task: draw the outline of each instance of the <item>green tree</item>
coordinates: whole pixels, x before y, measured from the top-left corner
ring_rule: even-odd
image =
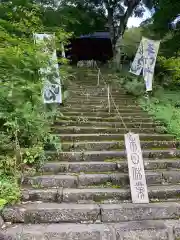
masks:
[[[43,85],[39,73],[39,69],[45,67],[49,62],[49,56],[41,51],[39,47],[34,44],[33,33],[45,31],[46,27],[43,23],[42,11],[41,6],[32,2],[23,0],[22,2],[17,0],[12,2],[8,1],[0,2],[0,80],[1,84],[0,93],[0,181],[0,206],[9,202],[14,203],[20,196],[18,189],[17,178],[31,167],[35,168],[38,163],[44,159],[44,146],[46,142],[53,141],[56,145],[50,134],[54,116],[58,114],[55,108],[51,111],[47,111],[43,102],[41,93]],[[66,39],[69,35],[59,29],[57,33],[53,27],[51,31],[56,33],[58,38]]]
[[[153,0],[64,0],[67,4],[72,5],[78,8],[80,7],[78,6],[85,6],[90,8],[95,12],[101,11],[103,13],[107,20],[107,24],[109,29],[114,55],[114,59],[116,63],[116,67],[119,68],[121,59],[121,54],[120,43],[126,29],[129,17],[133,15],[141,17],[145,9],[144,6],[146,6],[151,9],[153,5]]]
[[[133,58],[135,55],[137,50],[142,37],[142,28],[140,27],[132,27],[134,28],[130,28],[125,31],[123,38],[120,43],[121,48],[123,53],[127,56],[131,58]]]

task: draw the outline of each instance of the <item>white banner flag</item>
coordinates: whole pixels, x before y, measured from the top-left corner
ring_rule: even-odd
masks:
[[[39,70],[41,75],[42,75],[42,79],[44,82],[43,97],[44,103],[62,103],[61,85],[60,81],[60,77],[58,64],[56,51],[55,46],[55,36],[51,34],[36,34],[35,32],[34,37],[35,41],[37,44],[41,44],[41,42],[44,46],[44,47],[43,51],[49,54],[50,55],[49,62],[49,63],[46,68],[42,68]]]
[[[143,48],[142,41],[141,41],[138,49],[133,62],[130,69],[130,72],[136,75],[140,75],[143,69]]]
[[[158,52],[160,43],[160,41],[156,41],[148,39],[143,37],[141,41],[137,52],[131,67],[130,72],[136,75],[140,75],[143,69],[144,82],[145,80],[146,87],[146,91],[152,91],[152,83],[155,65]]]
[[[148,91],[152,91],[152,84],[154,72],[155,65],[158,52],[160,43],[160,41],[149,40],[149,39],[143,37],[142,41],[143,43],[143,54],[144,62],[143,73],[144,79],[146,86],[146,90]]]

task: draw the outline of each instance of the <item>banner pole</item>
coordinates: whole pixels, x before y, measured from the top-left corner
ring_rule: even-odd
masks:
[[[110,93],[109,84],[107,88],[108,98],[108,102],[109,114],[110,112]]]
[[[99,86],[100,80],[100,69],[98,69],[98,77],[97,86]]]

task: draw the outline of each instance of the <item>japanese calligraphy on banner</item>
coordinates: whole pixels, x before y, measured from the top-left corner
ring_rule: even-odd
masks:
[[[149,200],[147,187],[143,160],[142,153],[140,145],[139,134],[129,133],[125,135],[125,143],[127,155],[128,163],[129,175],[131,191],[132,202],[135,203],[149,203]]]
[[[144,79],[146,86],[146,90],[148,91],[152,91],[152,85],[154,70],[157,56],[159,48],[160,42],[161,41],[156,41],[148,39],[143,37],[141,41],[137,52],[134,60],[131,67],[130,72],[136,75],[140,75],[143,70],[143,73]]]
[[[61,88],[59,70],[56,52],[55,45],[55,35],[49,34],[36,34],[35,32],[34,36],[35,42],[38,44],[43,44],[43,51],[49,55],[49,63],[46,68],[41,68],[39,71],[41,75],[42,79],[44,83],[43,92],[43,97],[44,103],[62,103],[62,99]]]
[[[133,62],[131,66],[130,72],[136,75],[140,75],[142,71],[143,67],[143,48],[142,41],[141,41],[135,57]]]

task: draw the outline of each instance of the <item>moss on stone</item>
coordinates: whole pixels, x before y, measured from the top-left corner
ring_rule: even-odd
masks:
[[[111,188],[118,189],[122,187],[119,185],[114,184],[111,182],[107,182],[103,184],[96,184],[88,186],[91,188],[91,187],[94,188]]]

